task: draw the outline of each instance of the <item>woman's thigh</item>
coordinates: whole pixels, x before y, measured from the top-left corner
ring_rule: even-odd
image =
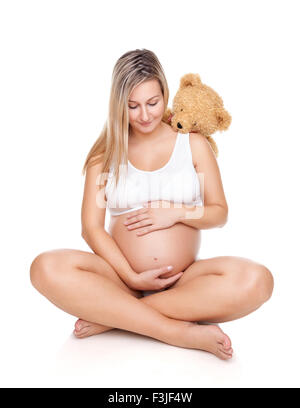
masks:
[[[93,272],[106,277],[115,282],[120,287],[129,293],[138,298],[142,297],[141,292],[130,288],[126,285],[111,266],[100,256],[95,253],[72,249],[56,249],[44,252],[36,258],[40,264],[40,265],[60,271],[64,271],[64,268],[75,267],[82,270]]]
[[[206,275],[210,274],[221,275],[231,277],[235,279],[242,279],[246,276],[254,275],[257,271],[259,272],[264,266],[254,261],[247,258],[234,256],[219,256],[216,257],[198,260],[193,263],[186,269],[185,269],[184,273],[170,288],[178,287],[183,285],[189,281],[197,277]]]

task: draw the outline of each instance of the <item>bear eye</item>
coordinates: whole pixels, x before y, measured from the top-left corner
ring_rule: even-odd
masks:
[[[183,111],[183,109],[180,110]]]

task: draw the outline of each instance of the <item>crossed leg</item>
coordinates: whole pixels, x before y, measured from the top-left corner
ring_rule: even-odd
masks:
[[[156,293],[144,298],[143,301],[166,316],[182,320],[213,322],[218,323],[238,319],[254,311],[270,298],[273,290],[273,277],[270,271],[263,265],[246,258],[230,256],[220,256],[196,261],[186,269],[181,278],[166,291]]]
[[[246,258],[230,256],[220,256],[196,261],[187,268],[179,280],[165,291],[155,293],[143,298],[139,291],[133,291],[127,287],[123,289],[131,292],[134,296],[166,316],[175,319],[187,321],[214,322],[214,323],[230,321],[245,316],[258,308],[271,297],[273,289],[273,278],[271,272],[263,265]],[[74,334],[80,338],[107,331],[113,328],[84,321],[80,319],[75,324]],[[115,272],[114,280],[121,285],[126,286]]]
[[[126,286],[120,289],[119,278],[111,266],[103,259],[95,254],[77,250],[61,249],[45,252],[37,256],[33,261],[30,268],[30,278],[33,285],[38,291],[58,307],[68,313],[80,317],[86,321],[106,326],[106,330],[114,328],[119,328],[155,338],[166,343],[181,347],[198,349],[210,352],[222,359],[227,359],[231,357],[232,352],[230,339],[218,326],[197,325],[190,321],[185,321],[168,317],[138,299],[141,294],[130,289]]]

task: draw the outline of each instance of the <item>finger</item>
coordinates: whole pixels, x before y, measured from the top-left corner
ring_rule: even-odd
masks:
[[[146,215],[140,215],[130,220],[125,221],[124,224],[124,225],[128,227],[129,226],[135,226],[133,227],[141,226],[150,225],[152,224],[152,220],[150,219],[148,214],[144,214]],[[142,223],[146,220],[148,220],[148,223]]]
[[[138,221],[140,221],[150,216],[149,215],[148,213],[144,213],[146,214],[142,214],[129,218],[130,219],[125,219],[124,224],[125,225],[129,225]]]
[[[166,266],[156,269],[154,269],[155,273],[154,276],[157,277],[158,277],[163,274],[172,270],[173,268],[173,266],[171,265],[167,266]]]
[[[138,230],[137,234],[136,232],[136,236],[141,236],[146,235],[149,231],[150,233],[150,227],[148,227],[147,228],[140,230]]]
[[[163,279],[164,285],[164,287],[168,287],[166,286],[170,285],[180,278],[183,274],[183,272],[179,272],[179,273],[169,278],[167,278]]]
[[[137,231],[136,235],[138,236],[142,236],[147,234],[148,233],[162,229],[164,228],[162,227],[160,227],[156,225],[152,224],[153,225],[147,226],[147,227]]]
[[[142,214],[148,212],[148,208],[144,208],[137,211],[134,211],[127,216],[126,215],[125,219],[129,219],[140,214]]]

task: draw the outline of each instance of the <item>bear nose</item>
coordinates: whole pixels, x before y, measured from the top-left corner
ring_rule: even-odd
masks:
[[[182,126],[179,121],[177,124],[177,127],[180,129],[182,129]]]

